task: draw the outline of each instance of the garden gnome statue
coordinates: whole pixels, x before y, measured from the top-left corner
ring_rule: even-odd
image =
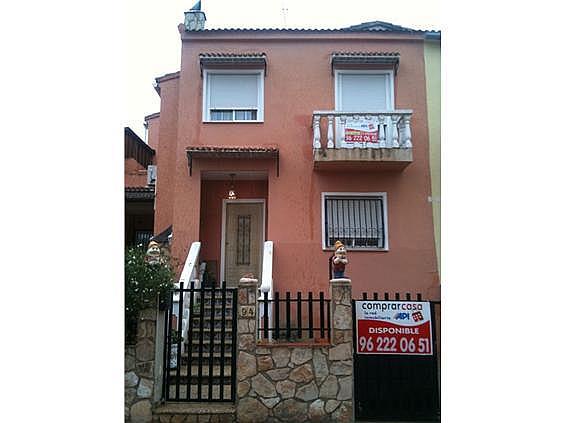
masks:
[[[148,247],[147,251],[145,255],[145,261],[150,265],[154,265],[162,263],[161,252],[159,243],[155,241],[150,241],[148,245]]]
[[[341,241],[336,241],[334,246],[335,250],[334,254],[332,258],[333,270],[333,279],[341,278],[345,278],[344,277],[345,268],[348,262],[346,255],[346,249]]]

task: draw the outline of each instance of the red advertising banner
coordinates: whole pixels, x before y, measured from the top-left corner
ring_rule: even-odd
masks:
[[[390,354],[413,355],[433,355],[432,340],[431,314],[429,302],[405,301],[355,301],[356,319],[356,350],[358,354]]]
[[[344,131],[344,139],[345,143],[378,143],[378,126],[370,120],[366,119],[359,119],[357,120],[346,120]]]

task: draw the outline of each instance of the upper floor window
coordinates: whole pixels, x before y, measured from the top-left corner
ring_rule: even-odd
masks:
[[[364,112],[390,110],[394,109],[393,78],[393,70],[337,70],[335,73],[335,102],[336,110],[350,112]]]
[[[203,120],[217,122],[262,122],[264,118],[264,70],[232,70],[228,71],[204,70]]]

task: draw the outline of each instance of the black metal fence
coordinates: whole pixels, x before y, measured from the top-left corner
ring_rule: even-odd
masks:
[[[355,349],[354,360],[354,380],[355,416],[360,419],[374,421],[440,421],[440,400],[439,367],[437,334],[440,330],[436,322],[440,319],[440,301],[430,301],[433,350],[433,356],[377,355],[356,354],[356,324],[355,301],[387,300],[392,301],[425,301],[420,293],[413,295],[409,293],[402,295],[398,293],[372,293],[371,299],[365,291],[361,300],[353,300],[354,334],[354,345]]]
[[[263,293],[263,298],[259,300],[259,336],[265,340],[283,340],[287,342],[311,342],[322,341],[329,342],[331,333],[330,314],[330,299],[325,299],[324,292],[319,292],[318,297],[314,298],[311,290],[306,297],[302,297],[302,292],[297,292],[294,298],[289,292],[285,292],[285,296],[280,298],[280,292],[275,292],[273,298],[269,299],[267,293]]]
[[[379,293],[375,292],[372,294],[372,298],[369,299],[367,293],[363,291],[362,296],[362,300],[366,301],[367,300],[376,300],[374,301],[382,300],[389,301],[387,300],[396,301],[402,301],[400,292],[399,294],[397,291],[392,299],[390,293],[386,292],[381,297],[381,294],[379,298]],[[415,298],[412,298],[411,293],[405,293],[405,298],[402,300],[409,301],[413,300],[418,301],[422,301],[422,297],[421,293],[417,293]]]
[[[228,402],[235,402],[236,384],[236,350],[237,328],[236,322],[237,296],[237,288],[226,288],[225,281],[220,288],[208,287],[196,287],[193,281],[186,289],[183,283],[171,292],[165,322],[165,342],[163,367],[164,373],[163,398],[168,401],[191,402],[191,401]],[[186,304],[188,304],[187,316],[181,316]],[[178,294],[178,302],[174,301],[174,294]],[[187,327],[183,327],[183,317],[185,321]],[[184,328],[186,337],[182,337]]]

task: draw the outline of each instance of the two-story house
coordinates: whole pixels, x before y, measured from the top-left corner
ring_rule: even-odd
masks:
[[[244,274],[270,278],[262,273],[266,254],[271,258],[272,280],[265,281],[281,291],[328,290],[328,262],[337,239],[346,244],[349,262],[345,275],[352,279],[354,297],[363,292],[417,292],[429,299],[440,299],[432,213],[428,119],[424,43],[430,33],[377,21],[339,29],[204,29],[204,12],[190,11],[179,30],[182,43],[180,71],[156,78],[156,87],[161,99],[160,113],[151,116],[147,123],[156,127],[154,138],[159,162],[155,206],[155,234],[172,226],[172,255],[183,264],[192,246],[198,262],[206,262],[208,278],[213,284],[223,280],[233,287]]]

